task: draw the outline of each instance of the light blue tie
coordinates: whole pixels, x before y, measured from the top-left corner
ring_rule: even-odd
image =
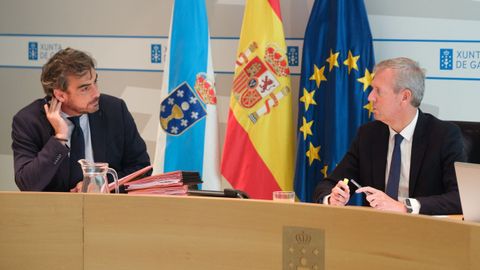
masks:
[[[401,154],[400,145],[403,139],[401,135],[397,133],[394,137],[395,143],[391,161],[389,175],[386,190],[386,194],[392,198],[398,201],[398,193],[400,176],[401,166]]]

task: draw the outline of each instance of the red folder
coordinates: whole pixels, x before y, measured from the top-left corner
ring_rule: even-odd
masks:
[[[147,172],[151,169],[152,169],[152,165],[149,165],[130,174],[118,180],[119,186],[124,184]],[[111,183],[109,183],[109,190],[110,192],[114,190],[115,188],[115,183],[113,182]]]

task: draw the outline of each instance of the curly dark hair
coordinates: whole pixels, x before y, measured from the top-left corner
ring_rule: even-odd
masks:
[[[78,77],[82,76],[91,71],[92,68],[95,68],[95,60],[86,53],[71,48],[67,48],[59,51],[49,59],[47,63],[42,68],[41,81],[44,91],[48,96],[53,96],[53,89],[59,89],[63,91],[66,91],[68,87],[68,82],[67,77],[72,75]]]

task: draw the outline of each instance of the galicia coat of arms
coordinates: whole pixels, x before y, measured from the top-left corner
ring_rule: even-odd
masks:
[[[194,87],[198,95],[205,104],[210,104],[215,105],[217,102],[215,91],[214,83],[208,79],[206,74],[204,73],[198,73],[196,77],[196,81]]]
[[[181,84],[173,91],[161,102],[160,123],[163,130],[171,135],[180,135],[189,128],[207,115],[204,105],[201,100],[199,100],[187,82]]]

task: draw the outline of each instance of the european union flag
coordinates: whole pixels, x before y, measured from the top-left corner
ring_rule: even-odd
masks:
[[[341,160],[348,149],[355,135],[357,128],[362,124],[372,119],[371,106],[367,100],[373,75],[374,58],[371,34],[363,0],[316,0],[311,12],[304,39],[302,70],[300,83],[296,170],[294,187],[298,198],[302,201],[311,202],[313,192],[317,183],[329,174]]]

